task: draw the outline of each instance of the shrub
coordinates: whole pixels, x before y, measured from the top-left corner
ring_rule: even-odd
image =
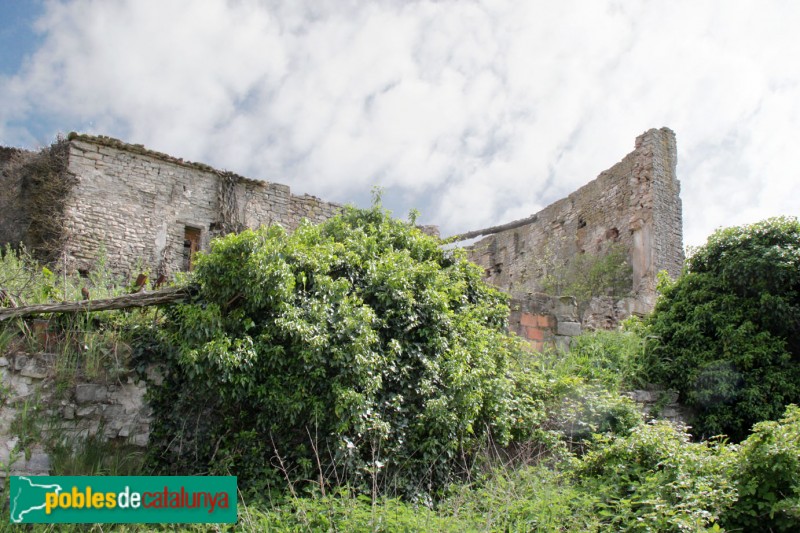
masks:
[[[511,368],[515,388],[511,403],[515,422],[512,428],[514,440],[518,443],[525,443],[542,448],[545,453],[552,453],[560,444],[566,444],[569,449],[582,449],[584,443],[596,433],[612,433],[625,434],[642,421],[641,411],[635,403],[620,394],[601,380],[582,377],[576,366],[579,360],[559,350],[552,350],[513,358]],[[583,374],[594,374],[590,371]]]
[[[738,503],[725,514],[723,521],[726,527],[747,531],[766,531],[783,532],[796,531],[800,520],[800,408],[791,404],[787,409],[785,415],[779,422],[767,421],[755,425],[752,435],[741,444],[734,477],[739,496]]]
[[[607,529],[631,531],[700,531],[714,526],[723,512],[730,508],[736,497],[736,491],[730,478],[735,455],[729,447],[715,443],[690,443],[688,434],[666,422],[661,421],[635,427],[628,436],[598,436],[587,454],[577,461],[574,472],[575,482],[597,498],[594,509]]]
[[[210,253],[198,258],[195,273],[197,295],[193,302],[170,308],[165,321],[167,378],[152,400],[156,415],[152,437],[156,457],[175,472],[232,471],[238,475],[242,486],[272,487],[285,481],[311,480],[323,488],[331,480],[384,494],[422,494],[442,486],[489,435],[500,445],[508,441],[511,424],[511,381],[507,375],[507,359],[514,346],[505,332],[508,309],[505,297],[481,281],[479,269],[467,262],[461,252],[441,250],[439,242],[405,223],[393,220],[379,206],[369,210],[346,209],[343,214],[319,226],[304,224],[289,236],[278,226],[228,236],[213,243]]]
[[[779,417],[787,404],[800,401],[800,300],[800,222],[790,218],[775,218],[760,223],[717,231],[689,260],[684,273],[674,284],[663,280],[660,287],[662,294],[650,319],[652,332],[659,340],[651,346],[652,378],[680,392],[682,402],[692,407],[697,414],[693,423],[695,434],[702,435],[728,434],[734,440],[745,439],[753,423]]]
[[[611,391],[630,390],[644,385],[643,378],[645,371],[645,343],[648,333],[646,328],[638,318],[631,318],[625,321],[621,331],[610,331],[602,330],[587,332],[573,339],[569,351],[561,355],[557,364],[563,375],[578,376],[600,383]]]

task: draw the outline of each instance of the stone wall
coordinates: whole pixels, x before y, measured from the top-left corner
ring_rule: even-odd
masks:
[[[67,196],[63,222],[66,257],[70,270],[90,270],[103,249],[111,268],[129,274],[134,268],[146,268],[153,274],[170,274],[185,268],[187,231],[199,232],[199,246],[206,249],[211,238],[223,232],[277,222],[292,231],[304,217],[318,223],[332,216],[341,206],[307,195],[295,196],[286,185],[253,180],[102,136],[69,135],[67,172],[78,182]],[[675,134],[666,128],[650,130],[637,138],[634,151],[590,183],[513,227],[480,240],[468,249],[471,260],[484,268],[487,281],[507,292],[533,293],[542,291],[541,278],[554,269],[562,268],[578,254],[602,254],[615,242],[625,247],[633,273],[631,312],[649,312],[653,302],[656,273],[661,269],[678,276],[683,262],[680,189],[676,175]],[[0,242],[18,242],[35,228],[26,227],[17,169],[30,153],[13,149],[0,150],[4,196],[0,196],[0,237]]]
[[[108,138],[70,135],[69,171],[79,180],[68,202],[65,224],[67,237],[66,251],[70,269],[90,269],[103,248],[111,268],[120,271],[130,271],[140,265],[152,272],[171,274],[184,268],[184,244],[187,228],[200,232],[200,248],[207,249],[210,240],[226,226],[238,229],[276,223],[292,231],[303,217],[317,223],[334,215],[341,207],[314,197],[293,195],[288,186],[249,179],[201,164],[186,162],[180,159]]]
[[[12,351],[0,356],[0,461],[0,475],[48,475],[51,467],[50,458],[42,444],[53,438],[73,443],[97,434],[103,440],[115,439],[135,447],[144,447],[148,444],[151,412],[145,401],[146,383],[133,372],[127,370],[111,379],[106,378],[92,380],[82,379],[78,376],[66,387],[57,379],[58,353]],[[23,447],[20,441],[27,437],[37,444]],[[35,433],[26,437],[21,434],[20,428]]]
[[[555,297],[539,293],[531,295],[512,295],[510,303],[509,331],[529,341],[533,349],[537,351],[556,348],[565,350],[569,348],[571,338],[581,334],[582,330],[577,303],[573,297]]]
[[[488,282],[509,293],[536,293],[543,289],[541,279],[553,269],[565,269],[568,262],[581,253],[602,254],[615,242],[625,247],[633,273],[632,298],[626,305],[630,311],[643,314],[649,311],[654,303],[656,277],[657,271],[664,270],[676,277],[682,268],[683,258],[680,188],[676,175],[676,150],[674,133],[666,128],[649,130],[636,139],[635,150],[591,182],[512,228],[496,233],[477,242],[468,249],[469,258],[483,268]]]
[[[186,268],[185,243],[188,231],[199,235],[199,247],[206,250],[211,239],[224,232],[269,224],[279,224],[292,232],[304,217],[313,222],[326,220],[340,210],[342,206],[307,195],[293,195],[289,186],[246,178],[202,164],[190,162],[110,138],[71,134],[65,147],[61,143],[37,153],[8,148],[0,149],[0,191],[0,243],[24,244],[36,249],[42,229],[35,216],[42,216],[41,206],[32,207],[29,197],[34,188],[41,189],[48,176],[31,176],[31,162],[52,156],[57,146],[66,153],[64,175],[69,176],[69,188],[60,197],[64,212],[50,217],[61,234],[50,239],[61,249],[56,255],[60,261],[65,259],[69,270],[90,270],[103,254],[110,269],[120,273],[135,274],[133,270],[149,270],[151,275],[162,274],[169,275]]]

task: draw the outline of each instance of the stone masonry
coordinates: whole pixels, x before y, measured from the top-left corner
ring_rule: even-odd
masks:
[[[320,222],[334,215],[342,206],[307,195],[297,196],[285,185],[249,179],[202,164],[189,162],[107,137],[70,134],[65,172],[75,180],[63,208],[63,235],[59,236],[68,270],[89,270],[103,253],[112,270],[122,273],[130,273],[137,268],[168,275],[187,268],[187,246],[205,250],[211,238],[224,232],[276,223],[291,231],[305,218],[313,222]],[[27,196],[16,191],[23,191],[31,177],[14,173],[25,156],[24,152],[5,149],[0,160],[3,181],[12,194],[6,193],[6,203],[24,211]],[[17,213],[17,223],[7,223],[7,214],[0,214],[0,236],[0,240],[14,244],[28,243],[26,237],[33,229],[23,213]]]
[[[683,263],[682,228],[680,188],[676,175],[676,148],[674,132],[666,128],[649,130],[636,139],[635,150],[591,182],[510,229],[493,234],[469,247],[469,258],[483,268],[488,282],[509,293],[535,293],[542,290],[540,281],[549,266],[542,259],[553,255],[556,268],[562,268],[573,258],[583,253],[602,254],[612,243],[619,243],[627,250],[633,276],[632,297],[622,305],[628,308],[623,314],[646,314],[654,304],[657,273],[665,269],[673,278],[679,274]]]
[[[70,270],[89,270],[103,253],[113,271],[136,275],[136,268],[167,275],[189,268],[193,251],[207,248],[212,237],[223,233],[275,223],[293,231],[304,217],[318,223],[334,215],[342,206],[307,195],[295,196],[286,185],[254,180],[106,137],[72,134],[67,138],[63,173],[69,188],[64,195],[61,224],[55,225],[62,234],[50,238],[62,248],[58,255]],[[653,307],[657,271],[665,270],[674,277],[679,274],[683,260],[680,188],[676,175],[675,133],[664,128],[649,130],[637,138],[634,151],[586,185],[510,229],[490,235],[468,248],[469,259],[484,268],[486,281],[507,292],[517,294],[541,292],[540,280],[548,268],[561,267],[581,253],[601,254],[616,242],[626,248],[633,275],[632,297],[612,305],[607,315],[645,314]],[[42,155],[15,149],[0,149],[0,209],[0,243],[36,245],[37,219],[30,214],[34,190],[43,184],[24,174],[35,167],[24,163]],[[542,262],[552,254],[556,266]]]
[[[155,152],[102,137],[70,136],[69,169],[79,180],[66,211],[67,255],[76,268],[89,268],[103,245],[113,268],[130,270],[138,260],[153,270],[168,274],[184,269],[184,247],[187,229],[199,232],[199,248],[206,249],[212,236],[221,233],[226,222],[234,229],[277,223],[290,230],[295,229],[303,217],[317,223],[332,216],[340,206],[309,196],[292,195],[289,186],[250,179],[219,171],[202,164],[190,163]],[[229,220],[225,220],[224,188],[228,186]]]
[[[14,432],[14,421],[29,420],[24,429],[36,432],[31,436],[38,442],[51,435],[75,440],[102,433],[103,439],[118,439],[136,447],[144,447],[148,444],[151,410],[145,401],[146,383],[132,371],[127,370],[115,379],[91,380],[79,378],[62,391],[57,383],[57,359],[60,353],[13,351],[0,356],[0,393],[0,479],[7,474],[48,475],[51,467],[49,456],[39,443],[23,451],[18,430]],[[158,375],[150,371],[154,379],[158,379]]]

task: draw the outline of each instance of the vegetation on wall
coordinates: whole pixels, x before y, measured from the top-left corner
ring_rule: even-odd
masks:
[[[56,143],[32,157],[18,170],[22,178],[20,200],[25,207],[23,211],[27,217],[21,224],[26,227],[25,244],[30,250],[35,250],[38,259],[45,263],[51,263],[58,260],[65,237],[63,222],[63,214],[69,194],[76,182],[76,178],[67,172],[67,160],[69,152],[69,142],[60,138]]]
[[[650,377],[680,392],[681,400],[695,410],[697,416],[693,422],[693,431],[700,436],[726,434],[736,441],[745,438],[755,422],[778,419],[787,404],[800,402],[800,252],[800,222],[791,218],[774,218],[759,223],[717,231],[687,262],[684,274],[674,283],[663,277],[660,287],[662,295],[650,320],[651,334],[658,339],[651,346]]]
[[[629,295],[632,289],[632,269],[628,261],[628,252],[624,245],[614,242],[601,252],[595,253],[588,252],[580,254],[561,264],[556,253],[551,250],[544,250],[538,261],[539,268],[542,272],[541,285],[543,292],[556,296],[574,296],[580,307],[584,306],[593,298],[599,296],[609,296],[620,298]]]

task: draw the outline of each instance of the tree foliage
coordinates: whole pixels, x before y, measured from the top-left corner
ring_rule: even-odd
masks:
[[[441,250],[438,240],[390,217],[378,205],[370,210],[349,209],[318,227],[303,223],[291,236],[277,226],[230,235],[213,243],[210,253],[197,259],[194,279],[198,287],[195,301],[171,308],[165,324],[167,379],[151,402],[156,412],[152,441],[158,458],[177,472],[230,471],[239,475],[240,485],[277,484],[312,479],[323,490],[330,479],[390,494],[420,494],[442,486],[488,436],[501,445],[509,439],[512,414],[512,381],[507,375],[507,358],[513,345],[505,333],[508,310],[505,296],[481,282],[479,269],[466,261],[461,252]]]
[[[679,391],[683,401],[698,413],[693,423],[695,433],[702,435],[727,434],[737,441],[743,439],[755,422],[779,417],[787,404],[800,401],[800,222],[791,218],[774,218],[756,224],[719,230],[688,260],[684,274],[674,283],[665,282],[661,284],[662,295],[651,318],[652,333],[660,339],[652,347],[653,365],[651,377]]]

